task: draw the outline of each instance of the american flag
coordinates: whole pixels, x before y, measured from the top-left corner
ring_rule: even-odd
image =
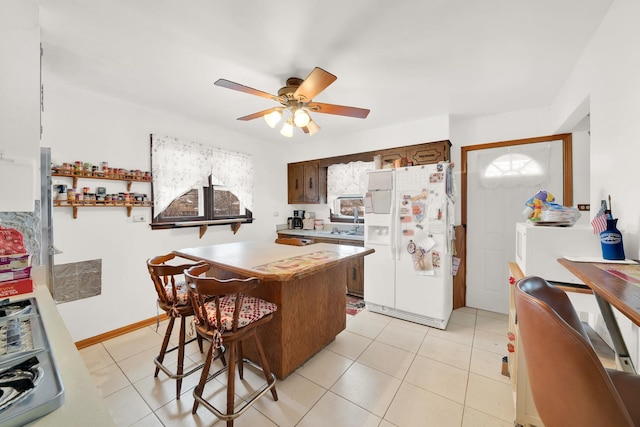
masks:
[[[607,208],[606,201],[602,201],[600,210],[598,212],[591,222],[594,232],[594,234],[599,234],[607,228]]]

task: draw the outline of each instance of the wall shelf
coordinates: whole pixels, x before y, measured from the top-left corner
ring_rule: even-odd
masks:
[[[132,182],[151,183],[151,176],[140,176],[129,174],[111,173],[107,174],[104,172],[85,171],[77,173],[61,173],[53,169],[51,175],[57,177],[71,178],[73,181],[73,188],[78,189],[78,179],[91,179],[126,182],[127,192],[131,191]],[[108,202],[104,201],[88,200],[79,201],[53,200],[53,207],[61,207],[72,208],[73,212],[73,218],[77,219],[79,208],[113,207],[118,208],[125,208],[127,211],[127,216],[131,218],[132,209],[142,207],[152,207],[153,202],[147,201],[126,202],[122,200]]]
[[[127,212],[127,216],[130,217],[133,209],[134,208],[151,207],[153,203],[149,202],[138,203],[132,204],[116,203],[112,203],[96,202],[92,201],[89,203],[70,203],[62,201],[54,201],[53,204],[54,207],[64,207],[73,209],[73,218],[77,220],[78,208],[94,208],[98,207],[115,208],[126,208]]]
[[[52,176],[71,178],[73,179],[73,188],[77,188],[78,184],[78,179],[97,179],[102,180],[123,181],[127,183],[127,191],[131,191],[131,186],[133,182],[140,182],[151,183],[151,178],[138,177],[129,175],[116,175],[110,176],[105,174],[101,172],[86,172],[82,174],[67,174],[56,172],[52,172]]]

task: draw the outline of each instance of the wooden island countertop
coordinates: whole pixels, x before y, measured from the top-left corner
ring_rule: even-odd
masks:
[[[364,256],[373,253],[373,249],[353,246],[322,243],[300,246],[283,245],[267,242],[250,241],[182,249],[174,251],[176,255],[194,261],[204,261],[212,265],[209,274],[222,279],[233,278],[259,277],[261,283],[251,294],[279,305],[272,321],[259,328],[258,334],[271,369],[278,378],[283,379],[332,341],[346,326],[346,296],[347,282],[351,273],[351,262],[363,262]],[[257,360],[252,346],[248,345],[242,350],[250,359]]]
[[[274,280],[287,281],[314,274],[319,271],[329,268],[349,258],[360,257],[373,253],[374,250],[361,247],[323,243],[300,246],[283,245],[267,242],[248,241],[190,248],[173,251],[177,255],[195,261],[205,261],[216,267],[245,276],[254,276],[264,280]]]

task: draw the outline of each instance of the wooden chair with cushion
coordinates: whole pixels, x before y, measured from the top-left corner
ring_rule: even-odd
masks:
[[[275,377],[271,372],[259,339],[256,334],[257,328],[270,321],[277,308],[275,304],[248,295],[249,291],[259,285],[258,278],[236,279],[218,279],[214,277],[201,276],[209,270],[209,265],[198,265],[185,270],[185,276],[189,285],[190,296],[196,317],[196,331],[203,337],[212,343],[208,351],[199,383],[194,392],[194,402],[192,413],[196,413],[200,403],[219,418],[227,421],[227,426],[232,427],[234,419],[238,417],[270,389],[274,401],[278,400],[275,384]],[[263,372],[266,383],[248,397],[244,397],[241,405],[235,409],[235,368],[237,364],[240,379],[244,378],[243,363],[247,363]],[[227,390],[226,413],[217,409],[202,396],[206,382],[227,371]],[[227,364],[220,370],[210,375],[211,364],[222,345],[226,348]],[[250,339],[253,341],[259,360],[259,365],[243,358],[243,342]]]
[[[159,307],[166,312],[169,320],[158,356],[154,358],[155,370],[154,377],[157,377],[160,370],[171,378],[176,380],[176,398],[180,399],[182,379],[200,369],[203,364],[197,366],[184,373],[184,356],[185,346],[197,338],[200,351],[203,352],[202,337],[198,335],[190,340],[186,341],[186,327],[187,317],[194,315],[193,309],[188,297],[188,290],[183,274],[184,270],[195,264],[167,264],[176,257],[172,254],[153,257],[147,260],[148,270],[158,296],[157,302]],[[179,342],[177,346],[168,348],[175,321],[178,317],[180,319]],[[166,355],[176,350],[178,351],[177,366],[174,372],[163,363]]]
[[[534,401],[539,414],[546,427],[589,426],[640,426],[640,376],[616,370],[605,369],[594,350],[578,316],[565,292],[550,285],[540,277],[525,277],[516,283],[515,293],[516,313]]]

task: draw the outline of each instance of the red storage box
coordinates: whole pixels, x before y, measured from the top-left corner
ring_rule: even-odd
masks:
[[[29,293],[33,292],[33,282],[31,278],[25,278],[27,279],[22,279],[3,282],[0,282],[0,298],[10,297],[22,294]]]

